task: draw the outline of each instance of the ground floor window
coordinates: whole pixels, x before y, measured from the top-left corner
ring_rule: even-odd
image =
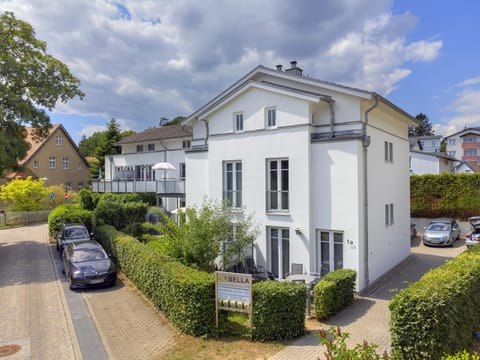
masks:
[[[343,245],[344,239],[343,232],[323,230],[316,230],[316,271],[322,276],[332,271],[343,268]]]
[[[275,278],[281,279],[285,279],[289,270],[290,259],[289,252],[289,228],[267,227],[267,262],[269,271],[271,271]]]

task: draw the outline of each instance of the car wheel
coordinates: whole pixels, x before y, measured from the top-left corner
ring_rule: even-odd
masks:
[[[60,251],[60,247],[58,241],[56,243],[56,250],[59,251]]]
[[[74,290],[75,286],[74,288],[74,283],[72,278],[70,275],[68,278],[69,284],[69,288],[70,290]]]
[[[109,284],[110,287],[114,287],[116,284],[116,280],[118,279],[114,278]]]

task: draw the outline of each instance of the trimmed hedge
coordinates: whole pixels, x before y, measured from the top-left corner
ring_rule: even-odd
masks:
[[[303,283],[293,282],[265,281],[253,284],[253,321],[254,325],[253,334],[253,338],[257,340],[282,340],[291,339],[303,335],[305,330],[306,292],[306,287]]]
[[[352,302],[354,298],[354,291],[356,275],[356,271],[349,269],[340,269],[329,273],[322,277],[318,283],[314,286],[314,312],[317,319],[325,319],[337,313]]]
[[[445,216],[460,219],[466,219],[471,216],[477,216],[480,212],[480,174],[453,174],[446,173],[438,175],[411,175],[410,182],[411,217],[421,217],[432,218]]]
[[[129,198],[106,196],[107,194],[99,200],[95,210],[96,224],[101,225],[111,225],[118,229],[122,229],[133,223],[142,223],[145,221],[148,209],[148,205],[141,202],[131,202],[127,199]]]
[[[95,228],[95,237],[105,247],[106,251],[112,253],[122,271],[155,306],[163,311],[177,329],[192,335],[199,335],[212,334],[215,330],[214,276],[185,266],[149,249],[135,239],[116,230],[110,226],[105,225]]]
[[[188,267],[167,257],[129,236],[107,225],[95,228],[95,237],[113,257],[120,267],[122,271],[155,306],[163,311],[177,329],[194,336],[216,334],[215,319],[215,284],[214,275]],[[304,334],[305,324],[306,289],[304,284],[270,281],[253,284],[253,299],[254,303],[253,316],[253,337],[258,340],[271,340],[290,339]],[[220,323],[224,323],[226,319],[226,312],[220,312]]]
[[[480,330],[480,248],[476,246],[470,250],[465,252],[441,266],[428,272],[418,281],[396,295],[390,303],[391,317],[390,326],[392,350],[405,360],[412,359],[440,359],[443,355],[454,354],[467,348],[472,338],[472,332]]]
[[[58,206],[53,210],[50,213],[48,217],[48,229],[50,235],[56,235],[62,223],[83,223],[91,233],[92,229],[93,217],[93,212],[89,210],[82,209],[79,205],[75,204],[63,204]]]

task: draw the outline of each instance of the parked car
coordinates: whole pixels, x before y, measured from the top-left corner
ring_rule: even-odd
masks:
[[[117,274],[117,270],[115,265],[103,248],[98,242],[91,240],[79,241],[71,242],[65,249],[62,254],[63,270],[69,282],[70,289],[81,288],[102,285],[109,285],[113,286],[116,282]]]
[[[439,218],[431,221],[424,231],[423,238],[423,242],[425,245],[438,246],[453,246],[455,241],[460,238],[459,226],[455,219],[447,218]]]
[[[411,222],[410,229],[410,235],[412,241],[417,236],[417,232],[416,225],[412,223]]]
[[[70,243],[74,241],[78,241],[91,240],[93,236],[89,232],[85,225],[81,223],[66,223],[61,225],[60,229],[56,237],[56,247],[58,251],[63,251],[66,246]]]
[[[480,216],[474,216],[476,217],[471,217],[467,220],[470,222],[471,226],[471,231],[465,235],[465,242],[467,246],[468,247],[473,246],[479,243],[480,241]]]

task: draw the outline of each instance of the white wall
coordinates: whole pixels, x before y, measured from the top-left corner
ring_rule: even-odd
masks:
[[[422,154],[414,152],[410,152],[411,161],[411,165],[410,169],[412,174],[416,175],[431,174],[440,174],[439,164],[439,160],[437,157],[426,154]]]

